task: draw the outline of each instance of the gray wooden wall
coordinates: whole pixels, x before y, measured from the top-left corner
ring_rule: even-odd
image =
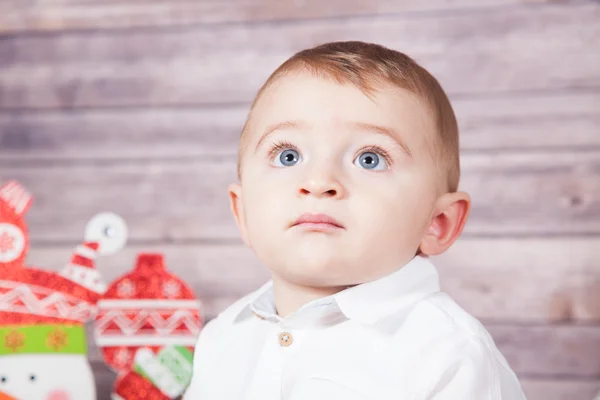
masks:
[[[473,210],[463,238],[446,254],[437,259],[445,289],[486,325],[520,377],[530,400],[590,400],[600,388],[600,5],[597,1],[489,0],[295,0],[205,0],[201,1],[111,0],[1,0],[0,5],[0,180],[19,179],[37,196],[28,215],[32,240],[29,263],[59,270],[82,237],[86,220],[97,211],[112,210],[126,217],[131,231],[127,250],[98,264],[109,281],[131,268],[137,251],[163,251],[172,270],[189,281],[203,301],[208,319],[265,280],[268,275],[240,241],[228,208],[225,186],[235,178],[236,143],[250,100],[268,74],[294,51],[326,41],[344,39],[374,41],[409,53],[434,73],[449,92],[459,118],[462,138],[463,189],[473,194]],[[103,367],[93,343],[91,349],[102,399],[108,399],[113,374]]]

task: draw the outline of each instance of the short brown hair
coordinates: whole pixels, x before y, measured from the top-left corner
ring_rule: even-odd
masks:
[[[388,84],[407,90],[419,96],[430,108],[435,119],[438,135],[431,147],[441,175],[446,175],[446,189],[450,192],[457,192],[460,176],[459,146],[457,121],[448,97],[437,80],[426,70],[405,54],[377,44],[353,41],[326,43],[294,54],[273,72],[261,88],[253,102],[241,135],[238,165],[238,177],[241,176],[241,161],[244,145],[244,133],[247,129],[255,106],[267,88],[289,73],[304,69],[315,76],[331,79],[341,84],[352,84],[368,95],[375,93],[378,87]]]

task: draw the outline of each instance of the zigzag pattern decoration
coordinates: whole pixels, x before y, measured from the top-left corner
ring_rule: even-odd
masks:
[[[111,310],[102,315],[99,315],[96,321],[96,333],[107,333],[107,327],[114,325],[118,327],[121,333],[128,336],[137,334],[144,326],[149,325],[160,335],[168,335],[177,331],[180,327],[184,326],[188,332],[194,335],[199,334],[201,327],[198,317],[198,311],[179,310],[173,313],[172,310],[164,311],[169,317],[164,319],[159,310],[146,311],[146,310],[128,312],[120,310]]]
[[[85,320],[92,316],[95,311],[95,307],[86,302],[63,293],[53,291],[39,286],[11,281],[0,281],[0,311],[5,311],[31,314],[46,317],[50,317],[78,321]]]

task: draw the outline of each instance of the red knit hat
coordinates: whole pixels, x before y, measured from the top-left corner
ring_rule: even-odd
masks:
[[[10,181],[0,188],[0,264],[5,265],[22,266],[28,247],[28,239],[26,223],[24,217],[32,201],[31,195],[16,181]]]

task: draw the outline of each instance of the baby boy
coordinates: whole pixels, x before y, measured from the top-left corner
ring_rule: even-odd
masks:
[[[525,400],[518,380],[484,327],[440,290],[437,270],[428,257],[444,253],[460,236],[470,210],[470,196],[458,190],[460,171],[457,121],[449,101],[437,80],[408,56],[375,44],[359,42],[336,42],[301,51],[282,64],[268,79],[254,101],[240,139],[238,182],[229,187],[230,206],[244,241],[271,272],[272,279],[261,288],[238,301],[205,326],[196,344],[193,377],[184,399],[189,400],[225,399],[288,400],[341,399],[464,400]]]

